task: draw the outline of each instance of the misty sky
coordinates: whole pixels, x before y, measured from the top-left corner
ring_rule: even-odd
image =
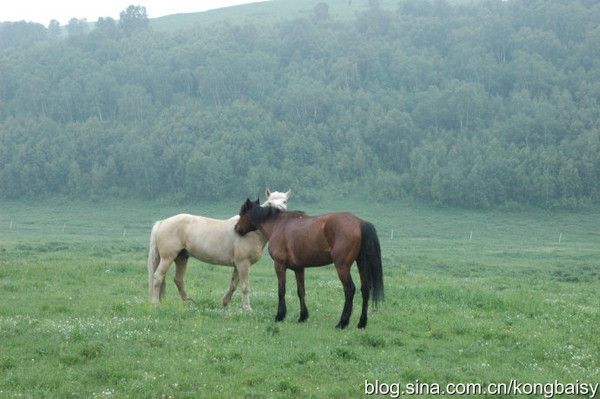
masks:
[[[170,14],[195,12],[202,11],[234,5],[255,2],[265,0],[97,0],[91,1],[75,0],[0,0],[0,21],[22,21],[37,22],[47,26],[50,20],[57,19],[63,26],[72,18],[85,19],[89,22],[94,22],[100,17],[111,17],[117,20],[120,12],[132,4],[146,6],[149,18],[154,18]]]

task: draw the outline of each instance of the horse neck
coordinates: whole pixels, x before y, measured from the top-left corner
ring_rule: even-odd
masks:
[[[270,218],[266,220],[261,223],[258,230],[264,236],[267,241],[269,240],[274,230],[280,215],[276,215],[276,216]]]

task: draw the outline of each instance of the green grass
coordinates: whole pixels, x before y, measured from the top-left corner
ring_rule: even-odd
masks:
[[[288,317],[282,324],[272,321],[276,310],[276,280],[268,253],[250,271],[252,313],[241,311],[239,291],[226,311],[219,302],[228,285],[231,269],[191,262],[185,279],[196,306],[181,303],[169,271],[166,301],[157,309],[148,304],[145,267],[149,228],[154,220],[182,211],[228,218],[236,212],[241,203],[183,207],[153,203],[115,202],[97,204],[43,203],[0,203],[0,397],[341,397],[360,397],[365,379],[389,382],[504,382],[515,378],[523,382],[599,382],[600,314],[600,212],[476,211],[431,208],[403,203],[380,204],[342,203],[299,204],[292,201],[292,207],[316,214],[331,210],[350,210],[377,225],[383,249],[386,299],[378,311],[371,311],[367,331],[357,330],[359,297],[348,330],[334,330],[342,309],[343,293],[333,267],[309,269],[306,275],[307,303],[311,314],[307,323],[297,324],[298,308],[293,273],[288,273]]]

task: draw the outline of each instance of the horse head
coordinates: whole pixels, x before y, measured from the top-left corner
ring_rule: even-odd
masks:
[[[256,207],[260,206],[260,202],[257,196],[257,200],[253,202],[248,197],[242,206],[239,215],[239,219],[234,228],[239,235],[243,236],[250,232],[259,229],[253,222],[251,216],[251,211]]]
[[[287,202],[291,195],[291,189],[286,192],[281,192],[275,191],[271,192],[268,188],[265,193],[268,198],[262,205],[264,207],[269,206],[277,208],[281,210],[287,210]]]

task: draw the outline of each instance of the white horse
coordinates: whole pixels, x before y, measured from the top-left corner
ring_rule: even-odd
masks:
[[[276,192],[271,192],[268,188],[265,193],[268,199],[260,206],[264,207],[269,206],[278,208],[282,210],[287,210],[287,202],[291,194],[291,190],[286,191],[288,192],[283,193],[275,191]]]
[[[221,300],[224,306],[228,305],[239,281],[241,281],[243,309],[250,310],[248,276],[250,267],[260,259],[267,240],[260,232],[252,232],[242,237],[233,230],[240,216],[238,215],[226,220],[222,220],[187,214],[180,214],[154,223],[150,236],[149,254],[147,263],[148,271],[149,294],[152,303],[158,304],[165,294],[165,275],[174,261],[176,265],[175,283],[183,300],[190,300],[185,288],[184,279],[188,260],[190,256],[207,263],[234,267],[229,289]],[[268,200],[262,206],[273,206],[286,210],[291,190],[285,193],[267,191]]]

